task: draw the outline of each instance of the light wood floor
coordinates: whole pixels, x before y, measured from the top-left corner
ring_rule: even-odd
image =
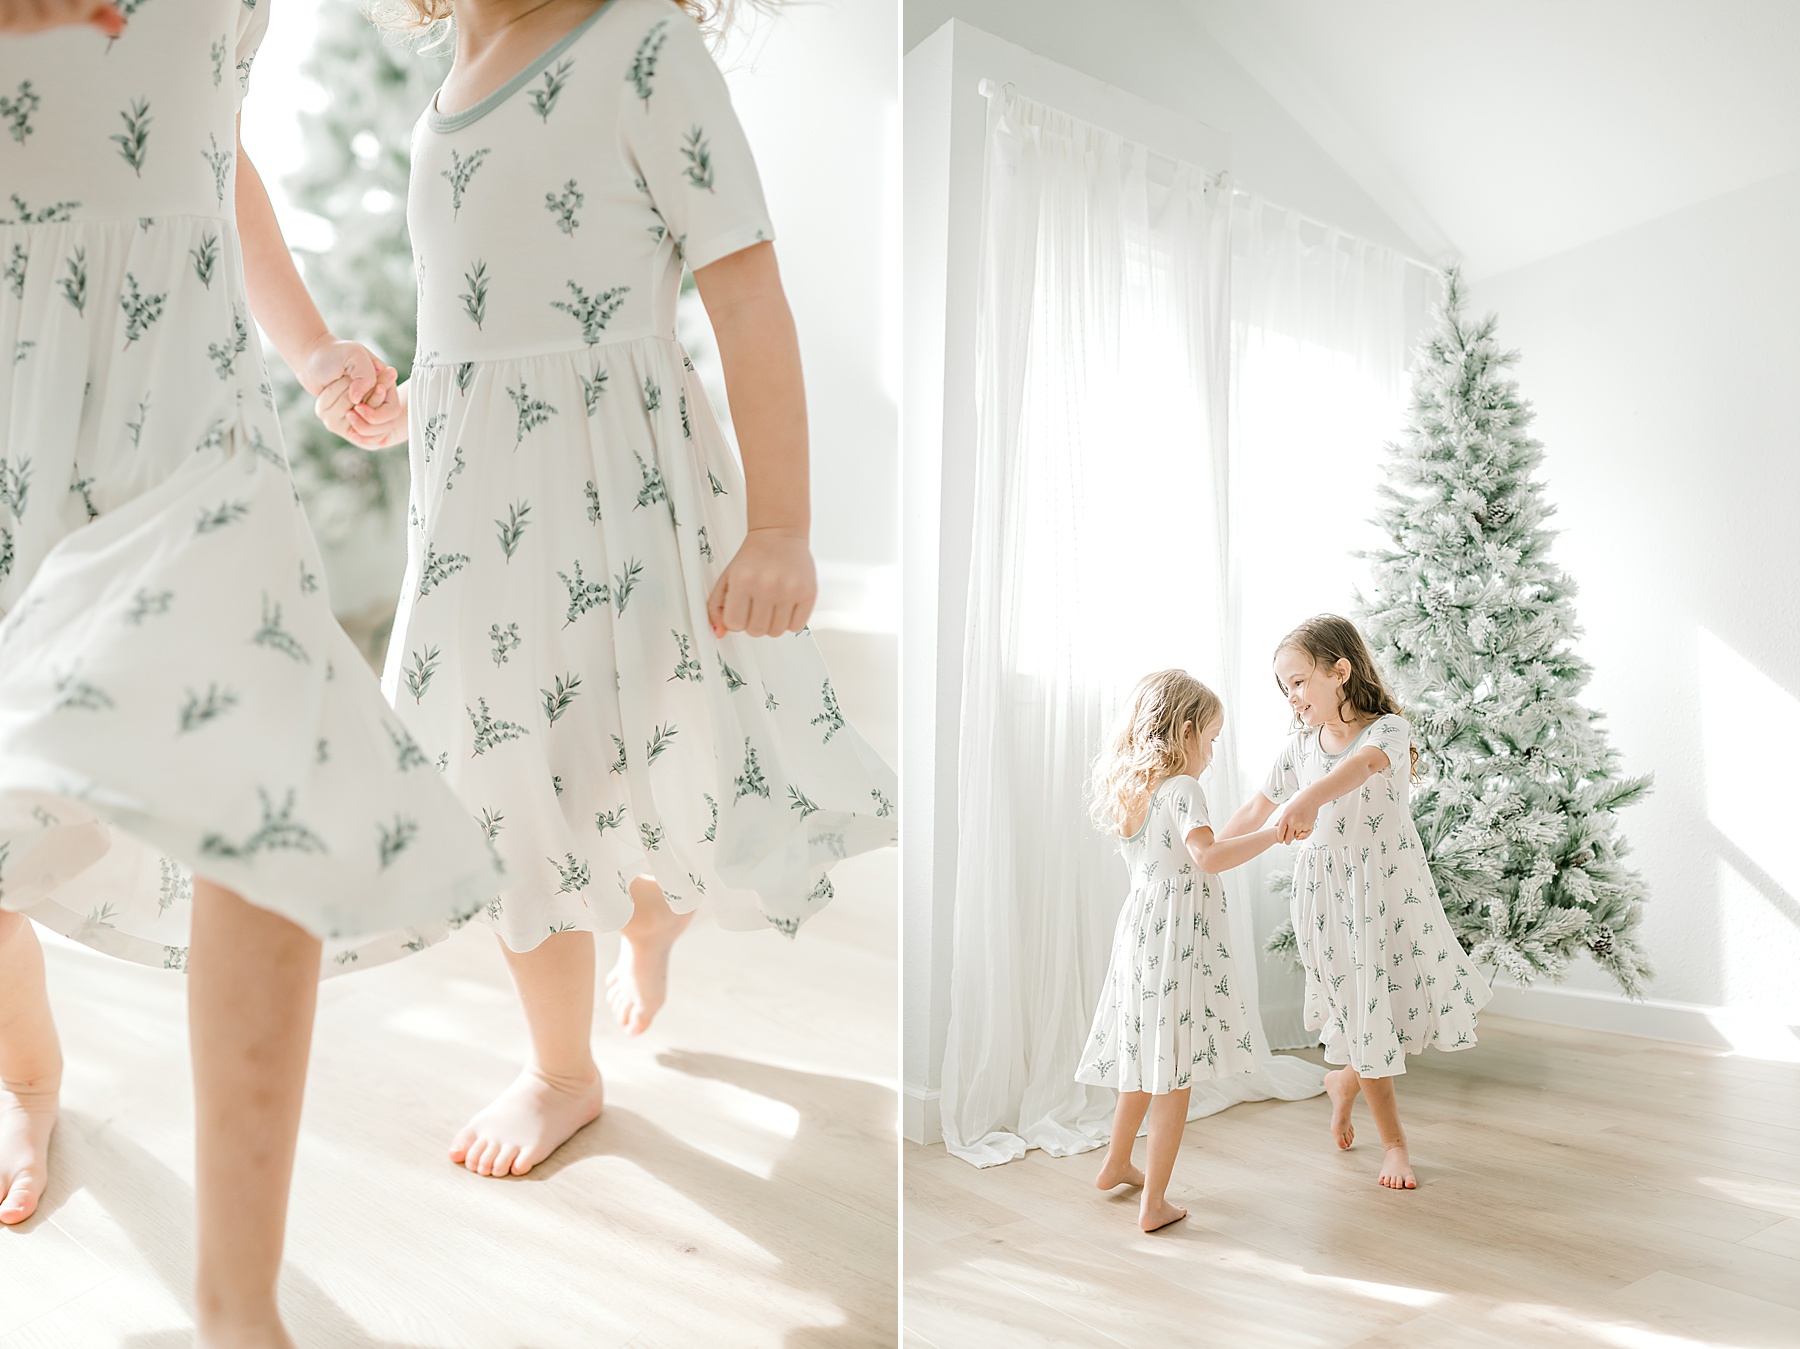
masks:
[[[696,924],[676,951],[674,999],[647,1036],[633,1041],[602,1019],[595,1038],[610,1097],[604,1117],[524,1179],[479,1179],[445,1161],[442,1149],[463,1120],[513,1077],[525,1045],[523,1024],[492,937],[474,926],[420,955],[324,985],[289,1227],[283,1305],[301,1346],[329,1349],[587,1349],[710,1346],[891,1346],[897,1318],[897,991],[895,859],[890,849],[841,864],[835,901],[792,942],[774,933],[739,934]],[[53,1148],[54,1182],[38,1216],[0,1235],[0,1349],[187,1349],[191,1328],[192,1132],[182,979],[60,944],[49,949],[51,982],[68,1063],[65,1111]],[[846,712],[882,752],[893,755],[892,640],[820,634]],[[600,939],[603,967],[610,965],[616,938]]]
[[[1398,1087],[1421,1189],[1396,1195],[1373,1183],[1380,1154],[1372,1123],[1359,1104],[1357,1147],[1340,1155],[1328,1143],[1326,1101],[1245,1104],[1188,1126],[1170,1194],[1191,1217],[1154,1236],[1137,1232],[1135,1191],[1108,1199],[1090,1187],[1099,1152],[1055,1161],[1034,1150],[1022,1162],[978,1171],[935,1147],[904,1146],[906,1346],[1340,1346],[1370,1349],[1514,1349],[1535,1346],[1677,1349],[1800,1346],[1800,1065],[1760,1062],[1645,1040],[1483,1017],[1481,1046],[1455,1055],[1423,1054]]]

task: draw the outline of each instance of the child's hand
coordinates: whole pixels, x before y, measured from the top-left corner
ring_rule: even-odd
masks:
[[[800,631],[809,618],[817,596],[816,570],[804,534],[777,529],[753,529],[719,578],[707,602],[708,615],[715,638],[729,631],[742,631],[752,636],[771,636]]]
[[[97,28],[110,37],[117,38],[124,31],[126,20],[115,4],[94,0],[0,0],[0,32],[29,33],[60,26],[86,24]]]
[[[1303,796],[1296,796],[1274,825],[1278,841],[1285,843],[1300,841],[1310,836],[1316,825],[1318,807]]]
[[[394,372],[361,343],[341,340],[327,334],[308,350],[294,370],[304,389],[318,397],[334,380],[348,378],[348,403],[353,404],[363,402],[385,378],[392,380]]]
[[[315,404],[315,413],[329,430],[360,448],[378,450],[404,442],[408,435],[408,398],[405,386],[396,386],[394,368],[385,366],[381,382],[362,402],[352,402],[349,395],[350,378],[342,375],[320,392]]]

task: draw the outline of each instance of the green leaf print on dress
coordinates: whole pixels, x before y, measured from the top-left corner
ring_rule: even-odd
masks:
[[[517,649],[523,642],[518,623],[511,623],[504,629],[496,622],[490,627],[489,638],[493,645],[492,659],[497,669],[509,661],[511,652]]]
[[[803,819],[807,816],[819,810],[819,806],[813,801],[796,785],[790,784],[788,794],[791,809],[799,810]]]
[[[697,682],[703,682],[703,666],[691,653],[691,637],[671,628],[671,634],[677,644],[678,656],[674,671],[666,682],[678,680]]]
[[[568,76],[575,62],[571,59],[559,61],[554,70],[543,71],[544,88],[531,91],[529,101],[533,109],[546,124],[568,80]]]
[[[643,564],[638,560],[632,557],[614,578],[612,588],[612,597],[616,614],[622,617],[625,611],[627,603],[643,571]]]
[[[274,650],[302,664],[310,664],[310,657],[298,640],[282,626],[282,606],[272,603],[265,592],[263,599],[263,623],[250,640],[255,644]]]
[[[477,259],[463,276],[468,288],[457,297],[462,300],[465,312],[480,330],[485,319],[489,281],[484,262]]]
[[[679,730],[673,723],[654,726],[652,737],[646,742],[646,764],[653,763],[669,748]]]
[[[637,95],[648,109],[653,90],[654,79],[660,52],[667,38],[667,31],[670,21],[665,18],[657,22],[646,34],[637,47],[634,59],[626,75],[626,81],[634,86]]]
[[[590,379],[586,376],[578,375],[582,386],[586,415],[591,418],[596,412],[608,379],[608,372],[602,368]],[[597,496],[593,496],[594,507],[597,511]],[[590,517],[597,519],[597,514]],[[589,488],[594,487],[590,481]]]
[[[695,124],[683,140],[682,155],[688,162],[684,172],[688,182],[696,188],[710,192],[714,190],[714,174],[709,145],[700,126]]]
[[[221,37],[212,43],[209,53],[212,64],[212,82],[216,89],[222,85],[223,64],[227,51],[227,43],[225,37]]]
[[[439,555],[434,546],[428,546],[426,559],[422,568],[418,594],[423,598],[449,577],[468,565],[470,560],[467,554],[451,552]]]
[[[631,286],[615,286],[590,296],[577,282],[570,280],[565,283],[573,301],[551,301],[550,307],[575,319],[581,325],[584,343],[591,346],[599,343],[607,324],[624,303],[624,297],[631,292]]]
[[[485,147],[473,151],[465,160],[455,148],[451,151],[452,169],[440,171],[440,176],[448,180],[451,186],[454,221],[457,217],[466,191],[474,175],[490,152],[490,148]]]
[[[639,467],[642,484],[636,498],[636,508],[640,508],[659,502],[671,502],[659,468],[646,462],[643,457],[634,450],[633,455]]]
[[[440,648],[427,645],[422,652],[415,650],[410,657],[412,664],[404,668],[402,674],[408,690],[415,697],[415,704],[420,703],[440,662]]]
[[[224,344],[208,343],[208,353],[215,366],[215,371],[221,380],[228,380],[234,372],[235,358],[246,351],[248,344],[248,329],[243,314],[234,310],[232,321],[233,333],[231,341]]]
[[[517,739],[530,733],[523,725],[492,716],[486,698],[478,698],[477,705],[479,709],[464,707],[471,721],[474,738],[472,753],[478,756],[503,743]]]
[[[545,193],[546,209],[551,213],[556,229],[571,237],[580,224],[575,212],[584,204],[585,197],[578,187],[576,180],[572,178],[565,183],[562,193],[550,192]]]
[[[125,131],[109,137],[120,147],[118,153],[140,178],[146,159],[150,125],[153,119],[149,115],[149,102],[145,99],[132,100],[127,111],[121,111],[119,115],[125,124]]]
[[[96,685],[80,680],[73,671],[58,675],[55,680],[56,698],[53,706],[55,710],[73,710],[96,711],[111,710],[115,705],[111,697]]]
[[[395,751],[397,771],[406,772],[430,766],[430,762],[415,739],[404,726],[384,721],[384,727]]]
[[[826,728],[821,742],[829,742],[833,735],[844,727],[845,721],[829,678],[823,683],[823,696],[824,710],[820,715],[811,719],[811,725],[822,725]]]
[[[219,238],[217,234],[209,232],[202,237],[200,244],[189,252],[192,259],[196,276],[206,288],[210,289],[213,273],[219,257]]]
[[[249,503],[241,501],[227,501],[210,510],[203,510],[196,522],[195,534],[207,534],[243,520],[249,514]]]
[[[646,414],[653,414],[661,408],[661,389],[650,377],[646,376],[643,388],[643,407]]]
[[[559,863],[553,858],[546,858],[558,871],[561,882],[559,893],[576,893],[586,888],[591,882],[591,874],[588,864],[577,859],[572,853],[565,853],[565,860]]]
[[[721,654],[716,653],[721,675],[724,680],[728,692],[734,692],[747,686],[747,682],[726,662]]]
[[[64,260],[66,275],[58,280],[57,284],[65,299],[84,318],[88,275],[85,247],[77,246],[72,256]]]
[[[507,386],[506,391],[517,409],[517,436],[515,449],[531,431],[548,422],[551,416],[558,415],[558,409],[544,400],[532,397],[529,392],[527,381],[521,378],[518,388]]]
[[[251,860],[259,853],[271,851],[296,851],[306,853],[328,853],[325,842],[303,824],[293,819],[297,793],[290,788],[279,811],[275,807],[267,789],[259,786],[258,795],[261,803],[262,819],[261,825],[240,843],[234,843],[219,833],[210,833],[201,839],[200,849],[203,854],[243,861]]]
[[[124,622],[139,627],[146,617],[166,615],[174,599],[173,591],[165,589],[154,593],[140,587],[134,594],[131,607],[124,616]]]
[[[21,245],[14,243],[11,247],[10,254],[4,272],[0,273],[15,298],[22,298],[29,256]]]
[[[596,830],[603,835],[608,829],[622,828],[627,812],[627,806],[622,805],[611,811],[603,810],[596,813],[595,820]]]
[[[509,507],[509,517],[508,521],[494,520],[498,533],[498,541],[508,564],[512,559],[524,532],[529,525],[530,504],[523,500]]]
[[[419,827],[416,821],[397,814],[392,825],[378,824],[379,837],[378,852],[381,870],[386,870],[392,863],[416,838]]]
[[[14,224],[23,225],[49,223],[68,223],[71,218],[71,212],[81,206],[80,201],[60,201],[34,211],[16,192],[8,195],[15,211],[14,219],[0,219],[0,225]]]
[[[210,150],[201,152],[212,171],[216,197],[218,204],[223,205],[227,181],[235,157],[232,149],[223,149],[217,144],[216,135],[209,133]]]
[[[573,577],[559,570],[557,574],[567,589],[569,596],[565,628],[593,609],[610,603],[610,588],[607,583],[586,580],[583,575],[581,563],[578,559],[572,565]]]
[[[733,804],[747,795],[756,795],[766,800],[770,797],[770,789],[761,769],[757,754],[750,739],[746,736],[744,750],[745,758],[743,770],[733,779],[736,790]]]
[[[30,80],[25,80],[18,85],[14,96],[0,96],[0,119],[9,123],[8,132],[15,141],[22,145],[34,129],[31,119],[41,103],[41,97],[34,91]]]
[[[546,718],[550,724],[554,724],[568,709],[574,698],[578,696],[581,679],[578,674],[572,673],[566,676],[554,677],[552,689],[540,689]]]
[[[134,273],[126,272],[126,292],[120,295],[120,304],[126,318],[126,348],[130,347],[160,318],[167,293],[143,294]]]

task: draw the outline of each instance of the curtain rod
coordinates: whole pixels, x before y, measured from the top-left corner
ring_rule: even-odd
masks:
[[[1281,204],[1264,198],[1265,204],[1325,230],[1341,233],[1349,233],[1340,227]],[[1010,81],[1002,83],[984,77],[979,81],[978,90],[984,97],[992,99],[998,96],[1018,96],[1016,88]],[[1231,184],[1229,170],[1222,170],[1212,175],[1203,175],[1210,186],[1227,191],[1234,195],[1248,198],[1257,195]],[[1441,266],[1389,249],[1397,253],[1403,262],[1414,266],[1432,275],[1442,277],[1445,269]],[[1076,121],[1086,121],[1066,113],[1060,113]]]
[[[1287,213],[1304,222],[1328,231],[1347,233],[1343,228],[1284,205],[1263,198],[1265,205]],[[1222,171],[1207,180],[1210,185],[1240,197],[1252,198],[1257,195],[1231,184],[1229,171]],[[1445,269],[1440,266],[1391,249],[1396,252],[1402,261],[1436,276],[1442,276]]]

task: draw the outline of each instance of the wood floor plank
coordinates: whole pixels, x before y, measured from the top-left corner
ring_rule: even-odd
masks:
[[[1132,1330],[1133,1343],[1165,1338],[1181,1316],[1208,1318],[1208,1347],[1320,1344],[1390,1349],[1515,1347],[1693,1349],[1777,1343],[1800,1308],[1800,1178],[1793,1173],[1800,1122],[1800,1077],[1792,1067],[1626,1037],[1484,1017],[1482,1045],[1467,1054],[1420,1056],[1397,1085],[1421,1189],[1397,1195],[1373,1183],[1381,1152],[1365,1108],[1357,1107],[1358,1147],[1345,1154],[1328,1145],[1323,1101],[1248,1103],[1188,1126],[1169,1195],[1192,1215],[1167,1234],[1138,1234],[1131,1191],[1110,1199],[1091,1188],[1099,1156],[1043,1157],[978,1171],[931,1147],[905,1149],[908,1219],[920,1210],[926,1256],[906,1273],[908,1325],[938,1345],[961,1309],[1000,1325],[1011,1306],[1048,1306],[1083,1325]]]

